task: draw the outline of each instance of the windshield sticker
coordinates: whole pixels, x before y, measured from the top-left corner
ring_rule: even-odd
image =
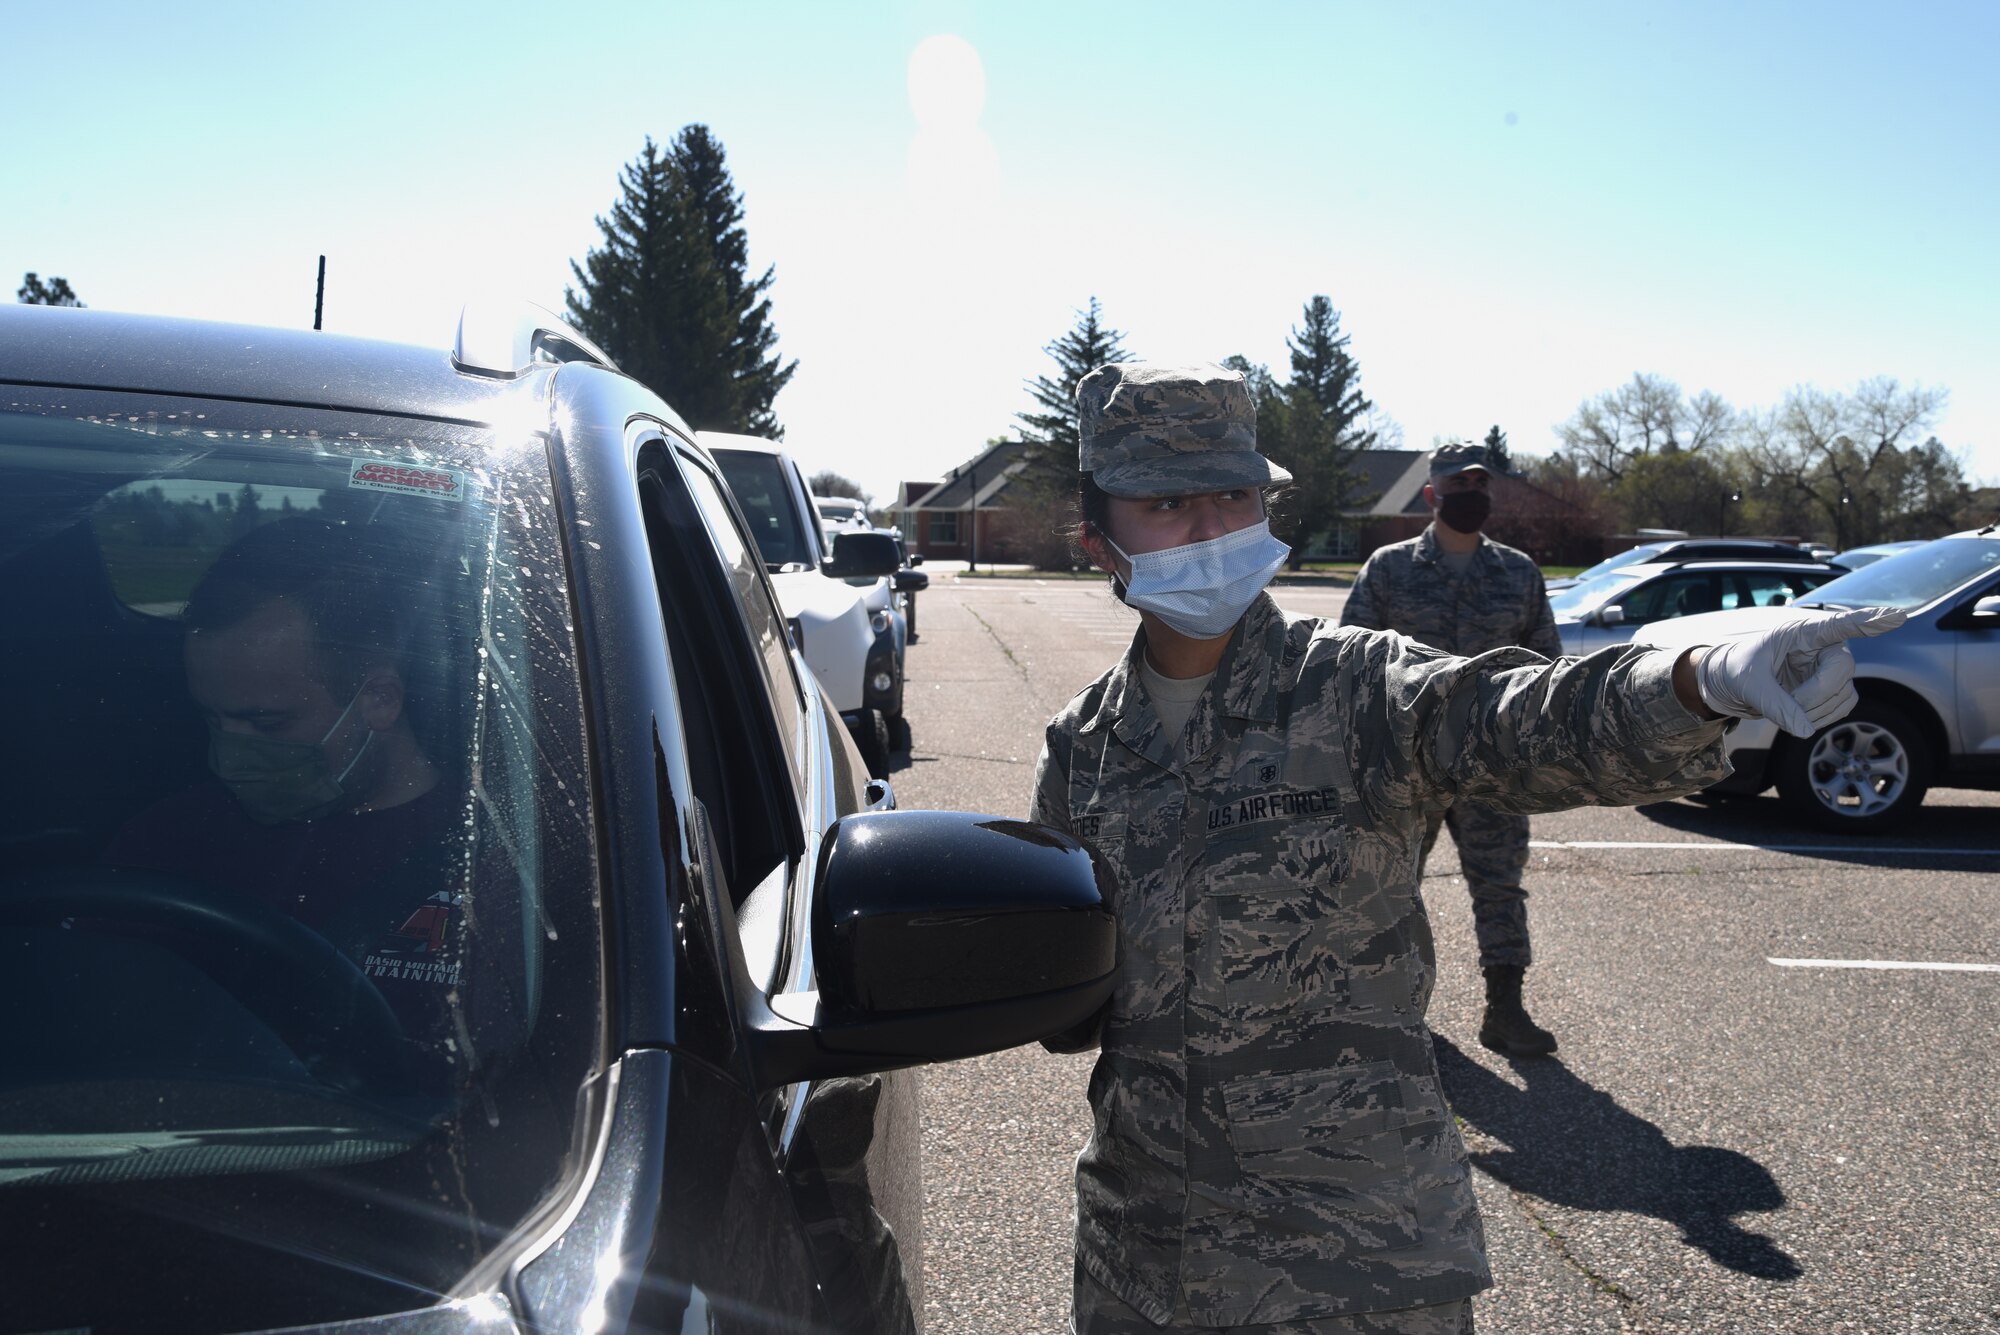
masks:
[[[465,474],[459,471],[427,468],[375,460],[353,459],[351,463],[349,485],[353,488],[462,501],[465,490]]]

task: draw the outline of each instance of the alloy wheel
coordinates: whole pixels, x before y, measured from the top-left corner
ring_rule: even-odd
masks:
[[[1873,721],[1850,718],[1825,731],[1815,742],[1807,760],[1807,774],[1814,797],[1830,811],[1847,818],[1870,818],[1894,806],[1903,796],[1909,784],[1911,763],[1908,751],[1895,733]]]

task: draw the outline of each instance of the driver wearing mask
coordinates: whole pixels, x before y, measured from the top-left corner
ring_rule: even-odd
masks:
[[[460,980],[459,931],[465,874],[461,791],[425,753],[412,722],[405,659],[392,621],[400,599],[380,572],[388,562],[363,552],[333,524],[290,518],[256,529],[225,552],[196,587],[183,612],[183,659],[189,692],[208,724],[211,780],[156,804],[119,831],[105,860],[172,874],[241,895],[288,914],[318,932],[358,964],[418,1038],[435,1029],[440,1006]]]

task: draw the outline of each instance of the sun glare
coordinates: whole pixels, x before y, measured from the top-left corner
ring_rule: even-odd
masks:
[[[986,82],[981,60],[972,45],[956,35],[937,34],[920,41],[910,56],[907,81],[912,110],[918,123],[907,156],[907,185],[922,229],[935,233],[939,227],[953,227],[960,243],[967,239],[965,223],[992,209],[999,197],[999,163],[993,144],[978,123],[985,104]]]
[[[985,101],[985,73],[978,53],[965,39],[949,34],[938,34],[924,39],[913,51],[908,62],[907,83],[912,109],[920,126],[927,131],[970,130],[976,126]]]

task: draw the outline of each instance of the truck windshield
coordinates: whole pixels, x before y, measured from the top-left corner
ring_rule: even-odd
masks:
[[[599,962],[577,673],[543,451],[499,451],[484,430],[261,405],[11,386],[0,408],[0,678],[13,702],[0,817],[0,1060],[0,1235],[7,1237],[9,1330],[245,1330],[349,1320],[430,1305],[569,1177],[578,1093],[601,1063]]]
[[[795,502],[781,458],[773,454],[716,447],[711,451],[756,541],[767,569],[775,573],[814,568],[817,560],[809,530]]]

